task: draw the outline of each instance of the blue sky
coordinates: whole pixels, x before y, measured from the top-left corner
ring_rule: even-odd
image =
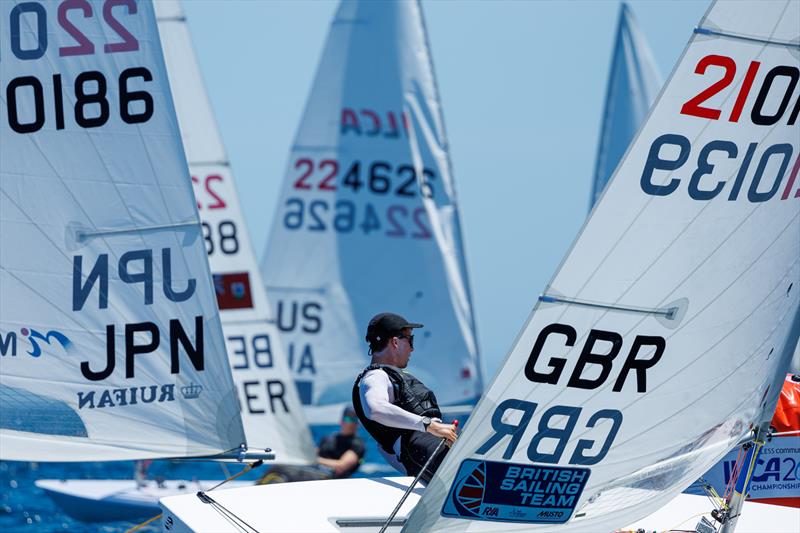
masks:
[[[481,1],[441,0],[422,2],[448,132],[485,373],[490,378],[507,353],[537,299],[581,227],[587,212],[610,59],[619,7],[619,1]],[[337,1],[184,0],[184,7],[201,69],[231,163],[251,238],[258,255],[264,250],[287,159]],[[709,6],[709,1],[652,0],[628,2],[665,79],[682,53],[692,31]]]

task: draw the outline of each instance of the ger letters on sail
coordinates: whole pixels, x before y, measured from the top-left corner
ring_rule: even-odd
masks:
[[[0,123],[0,334],[0,454],[3,459],[73,461],[209,455],[239,447],[245,440],[225,350],[200,226],[163,61],[151,2],[99,0],[75,3],[0,2],[0,82],[3,96]]]
[[[620,528],[664,505],[771,417],[800,329],[800,138],[798,134],[800,2],[780,0],[768,2],[716,2],[704,17],[640,132],[575,243],[540,299],[506,361],[474,411],[467,427],[410,517],[406,530],[471,530],[596,531]]]

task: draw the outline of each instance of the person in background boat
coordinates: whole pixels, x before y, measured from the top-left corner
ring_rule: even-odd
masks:
[[[365,455],[365,446],[363,440],[357,435],[358,425],[358,420],[355,410],[349,406],[344,409],[340,425],[340,431],[326,436],[321,440],[317,452],[319,464],[332,470],[334,478],[345,478],[351,476],[359,467]]]
[[[404,370],[408,365],[413,348],[413,328],[423,328],[423,324],[411,323],[401,316],[391,313],[380,313],[371,319],[367,328],[366,338],[372,358],[369,366],[356,378],[353,389],[353,404],[355,411],[365,428],[377,442],[380,452],[387,462],[400,472],[410,476],[417,476],[444,438],[448,445],[454,444],[457,437],[455,424],[442,423],[441,413],[434,393],[410,373]],[[427,484],[446,454],[447,448],[441,448],[421,477]]]
[[[358,419],[353,408],[348,406],[343,410],[339,431],[325,436],[321,440],[317,449],[317,465],[309,466],[276,465],[272,468],[259,480],[258,484],[265,484],[281,482],[344,478],[349,477],[358,470],[366,451],[363,439],[357,435],[358,427]]]

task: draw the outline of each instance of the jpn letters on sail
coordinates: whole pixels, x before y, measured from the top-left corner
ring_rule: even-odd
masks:
[[[718,2],[709,10],[597,207],[543,295],[496,378],[474,412],[463,435],[427,489],[407,525],[407,530],[494,530],[502,520],[506,529],[602,531],[622,527],[666,504],[763,422],[770,420],[800,328],[800,185],[799,70],[800,2]]]
[[[238,446],[245,440],[224,346],[201,230],[162,57],[152,6],[149,2],[98,0],[90,2],[0,2],[0,80],[3,97],[0,113],[0,358],[0,452],[5,460],[99,460],[215,454]]]

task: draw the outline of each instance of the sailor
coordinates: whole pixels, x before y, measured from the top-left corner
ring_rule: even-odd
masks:
[[[372,358],[371,363],[356,379],[353,389],[353,406],[365,429],[377,441],[380,452],[390,465],[406,475],[417,476],[444,438],[449,447],[456,439],[456,425],[442,423],[440,410],[433,392],[405,369],[413,349],[413,328],[423,328],[423,324],[411,323],[399,315],[391,313],[380,313],[372,318],[368,325],[366,336]],[[443,446],[420,478],[428,483],[446,454],[447,448]]]
[[[365,448],[364,441],[357,435],[358,427],[358,419],[352,407],[346,406],[342,414],[339,431],[325,436],[321,440],[317,449],[317,464],[309,466],[303,465],[276,465],[271,468],[258,480],[257,484],[267,484],[287,482],[345,478],[349,477],[357,471],[365,456]]]
[[[317,460],[318,464],[331,470],[333,478],[345,478],[351,476],[359,467],[365,455],[365,448],[364,441],[357,435],[358,425],[358,419],[353,407],[347,406],[343,412],[340,424],[340,431],[326,436],[320,441],[317,451]]]

